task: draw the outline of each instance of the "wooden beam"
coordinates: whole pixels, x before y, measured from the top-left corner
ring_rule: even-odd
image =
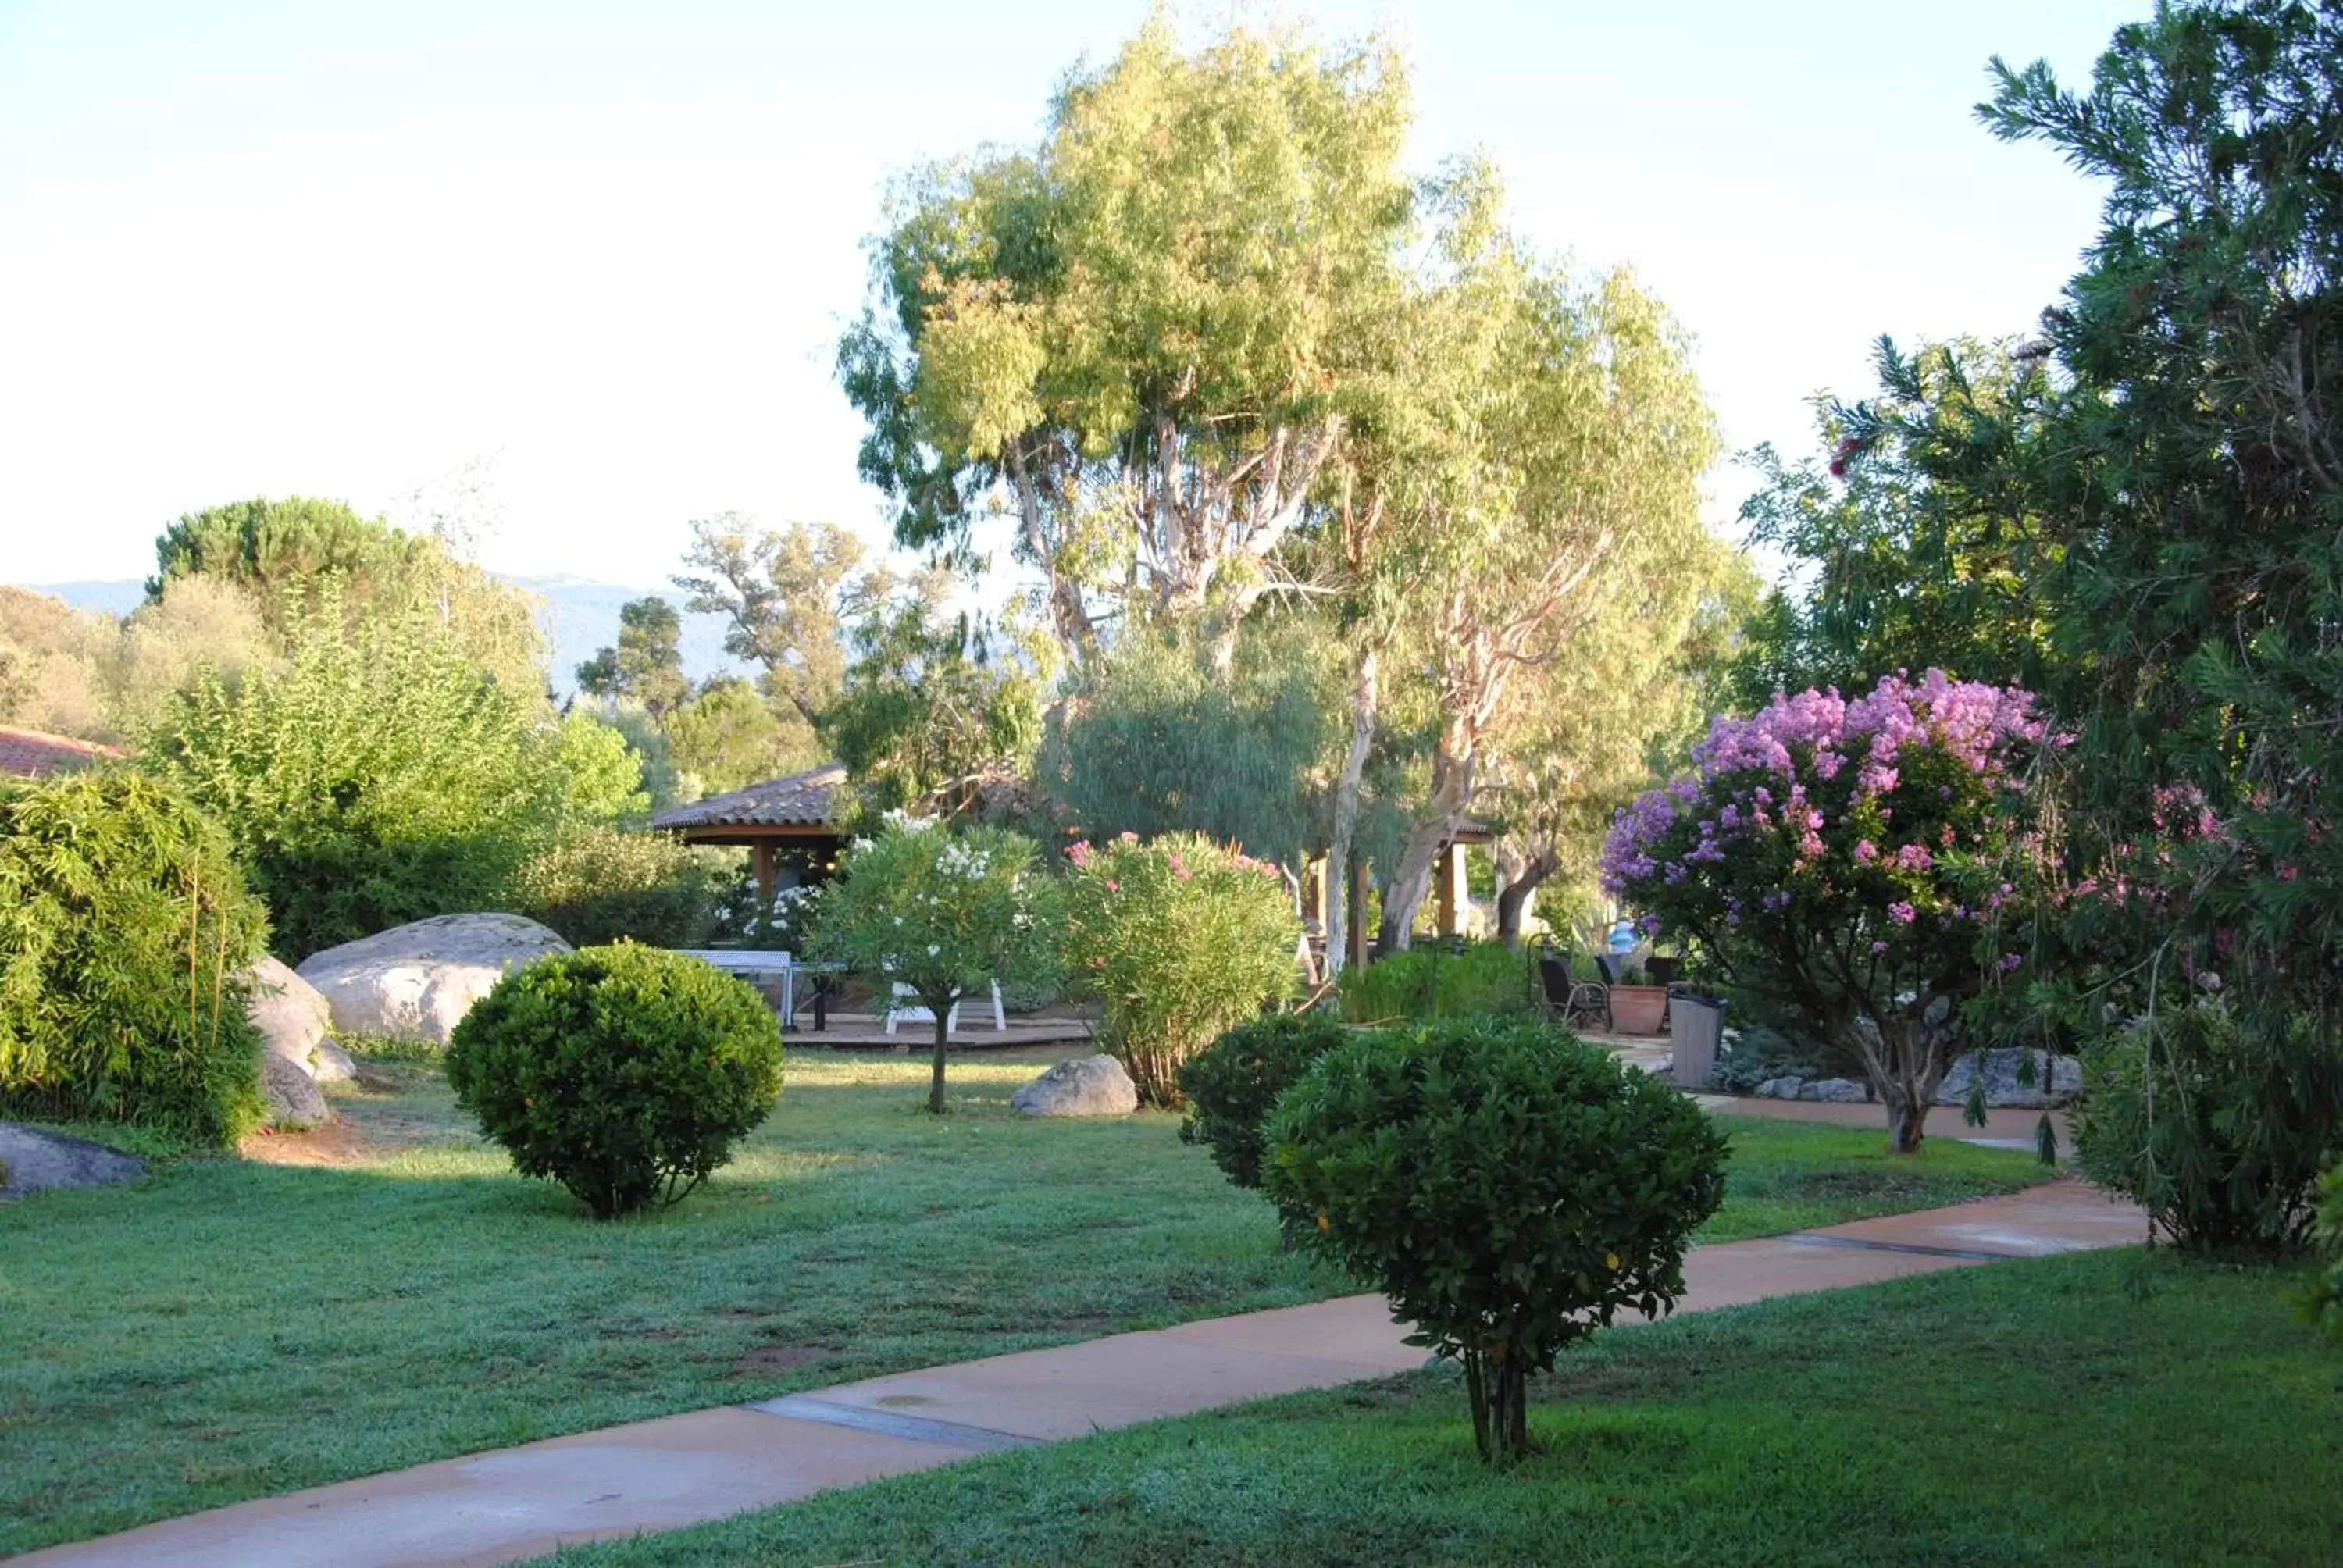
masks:
[[[777,893],[778,869],[776,849],[769,840],[755,844],[752,849],[752,860],[754,874],[759,889],[764,909],[769,910]]]

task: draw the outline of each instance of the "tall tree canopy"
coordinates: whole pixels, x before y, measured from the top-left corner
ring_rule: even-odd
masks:
[[[662,718],[689,694],[689,680],[683,671],[680,649],[680,618],[674,607],[659,596],[649,596],[620,606],[618,640],[576,668],[576,677],[580,691],[611,701],[632,700],[655,719]]]
[[[1397,165],[1410,117],[1404,71],[1384,43],[1327,50],[1299,32],[1233,32],[1190,54],[1160,13],[1103,68],[1074,75],[1058,99],[1037,147],[921,170],[900,191],[892,226],[877,239],[871,307],[840,346],[840,376],[868,427],[861,469],[899,503],[898,542],[916,548],[964,545],[970,524],[997,508],[1014,519],[1017,557],[1043,576],[1049,624],[1075,661],[1094,650],[1101,619],[1120,610],[1210,621],[1215,659],[1226,666],[1239,621],[1263,589],[1263,559],[1293,526],[1343,434],[1347,390],[1395,289],[1397,254],[1413,224],[1413,191]]]

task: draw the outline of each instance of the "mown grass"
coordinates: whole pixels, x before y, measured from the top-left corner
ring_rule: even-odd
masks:
[[[558,1553],[564,1568],[741,1568],[753,1564],[1570,1564],[1936,1565],[2327,1564],[2343,1535],[2343,1357],[2308,1334],[2284,1303],[2285,1275],[2193,1267],[2129,1251],[1961,1270],[1622,1330],[1589,1343],[1537,1384],[1531,1429],[1547,1451],[1503,1473],[1478,1462],[1458,1379],[1441,1370],[1165,1422],[864,1486],[710,1526]]]
[[[336,1091],[347,1125],[387,1149],[350,1168],[298,1168],[222,1158],[166,1162],[136,1186],[47,1193],[0,1211],[0,1554],[260,1495],[591,1427],[1066,1341],[1342,1294],[1355,1285],[1280,1247],[1268,1206],[1222,1182],[1203,1151],[1180,1144],[1168,1114],[1096,1123],[1029,1121],[1009,1110],[1008,1094],[1035,1066],[994,1059],[953,1063],[954,1114],[939,1121],[918,1112],[926,1068],[914,1059],[796,1056],[782,1105],[727,1170],[679,1207],[640,1220],[598,1225],[558,1188],[514,1177],[500,1152],[472,1136],[432,1062],[369,1062],[376,1086]],[[1768,1233],[2008,1190],[2043,1174],[2022,1155],[1937,1142],[1916,1165],[1885,1159],[1876,1132],[1735,1120],[1732,1194],[1704,1240]]]

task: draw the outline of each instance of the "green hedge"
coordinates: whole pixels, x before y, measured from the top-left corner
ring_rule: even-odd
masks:
[[[728,878],[707,856],[659,833],[594,825],[575,830],[532,856],[517,869],[502,904],[554,930],[574,947],[600,946],[623,939],[661,948],[703,947],[716,930],[718,900]]]
[[[246,1017],[246,973],[267,939],[266,911],[246,888],[223,831],[170,785],[120,770],[64,779],[0,783],[0,1111],[53,1120],[141,1123],[203,1145],[227,1146],[258,1123],[266,1112],[259,1088],[259,1039]]]
[[[1180,1068],[1179,1078],[1190,1111],[1179,1132],[1183,1142],[1207,1146],[1214,1161],[1232,1182],[1245,1188],[1259,1187],[1264,1148],[1262,1128],[1279,1100],[1323,1054],[1351,1039],[1353,1031],[1323,1011],[1271,1014],[1232,1028]]]
[[[1460,955],[1439,946],[1413,949],[1343,972],[1339,991],[1342,1016],[1353,1022],[1375,1023],[1479,1016],[1513,1017],[1533,1011],[1526,957],[1493,941],[1469,944]]]

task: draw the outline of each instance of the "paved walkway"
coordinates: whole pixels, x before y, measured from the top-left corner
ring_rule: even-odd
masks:
[[[240,1504],[18,1559],[38,1568],[410,1568],[508,1563],[580,1541],[666,1530],[1002,1449],[1065,1439],[1254,1399],[1387,1375],[1423,1365],[1423,1352],[1404,1346],[1379,1296],[1354,1296],[920,1371],[555,1439]],[[1684,1312],[1707,1310],[1992,1261],[2137,1242],[2146,1230],[2141,1214],[2068,1179],[2002,1198],[1783,1237],[1696,1249],[1689,1257]]]

